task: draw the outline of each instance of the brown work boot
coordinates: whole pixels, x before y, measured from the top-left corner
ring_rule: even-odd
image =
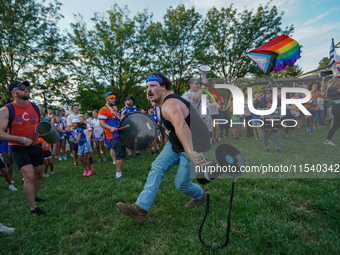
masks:
[[[119,202],[115,204],[123,213],[132,218],[138,223],[143,225],[147,212],[136,205],[132,206],[127,205],[123,204],[125,203]]]
[[[183,206],[187,207],[191,207],[198,206],[205,201],[205,196],[204,193],[202,198],[197,200],[193,199],[192,199]]]

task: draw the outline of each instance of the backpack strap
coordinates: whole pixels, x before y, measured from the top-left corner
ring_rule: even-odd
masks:
[[[38,119],[40,120],[40,110],[38,106],[36,104],[32,102],[30,102],[35,109],[38,115]]]
[[[9,113],[9,119],[7,129],[8,129],[10,134],[11,134],[11,123],[14,119],[15,113],[14,107],[12,103],[9,103],[5,105],[8,109]]]
[[[9,104],[4,105],[8,108],[9,114],[8,128],[10,135],[11,133],[11,124],[14,119],[15,115],[15,111],[14,107],[12,103],[7,103]],[[31,102],[30,102],[36,111],[38,115],[38,119],[40,119],[40,110],[38,106],[35,103]]]

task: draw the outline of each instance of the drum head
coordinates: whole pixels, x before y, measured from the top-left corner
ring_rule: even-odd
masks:
[[[157,137],[157,130],[154,122],[152,118],[151,118],[145,114],[136,112],[137,113],[131,113],[125,116],[120,123],[119,128],[126,127],[118,131],[119,138],[122,144],[127,148],[133,150],[144,150],[150,147],[154,142]]]
[[[200,67],[199,65],[199,70],[206,72],[209,72],[211,69],[211,67],[207,65],[201,65]]]
[[[245,160],[243,156],[239,150],[230,144],[223,143],[218,145],[215,149],[215,159],[218,164],[222,167],[228,167],[225,169],[229,169],[225,173],[233,177],[237,177],[242,175],[244,172],[244,168],[246,165]],[[243,167],[243,169],[240,168]]]

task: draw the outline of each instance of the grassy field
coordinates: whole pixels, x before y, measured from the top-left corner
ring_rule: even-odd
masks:
[[[81,166],[73,167],[71,159],[64,162],[55,161],[55,176],[48,178],[44,178],[38,196],[48,200],[40,207],[48,212],[48,217],[33,217],[29,215],[26,201],[22,191],[22,184],[18,171],[14,171],[18,192],[9,191],[4,179],[0,178],[1,200],[0,222],[8,226],[16,227],[16,232],[10,236],[0,235],[0,254],[233,254],[340,254],[340,179],[260,179],[236,179],[229,246],[221,250],[210,250],[201,245],[198,238],[198,232],[205,210],[205,206],[194,208],[182,207],[190,198],[177,191],[173,182],[177,167],[173,168],[165,177],[158,192],[153,206],[148,214],[144,226],[139,225],[119,211],[115,204],[120,201],[133,204],[142,190],[151,164],[157,155],[151,156],[149,151],[143,151],[144,156],[124,163],[126,180],[118,181],[114,179],[115,168],[110,160],[104,163],[94,163],[94,171],[93,176],[85,178]],[[339,146],[333,147],[322,144],[329,128],[317,129],[313,135],[308,133],[303,129],[296,129],[296,138],[287,138],[281,133],[282,155],[270,154],[264,156],[262,142],[242,136],[239,140],[230,139],[225,141],[237,147],[243,154],[248,165],[258,165],[262,163],[283,164],[333,164],[340,163],[340,147],[339,130],[332,141]],[[203,239],[211,245],[215,246],[224,242],[232,179],[218,179],[209,185],[211,196],[210,213],[203,231]]]

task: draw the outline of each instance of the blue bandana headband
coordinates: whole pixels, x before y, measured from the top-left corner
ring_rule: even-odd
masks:
[[[146,82],[152,81],[156,81],[160,83],[164,83],[162,76],[158,75],[149,75],[146,80]]]

